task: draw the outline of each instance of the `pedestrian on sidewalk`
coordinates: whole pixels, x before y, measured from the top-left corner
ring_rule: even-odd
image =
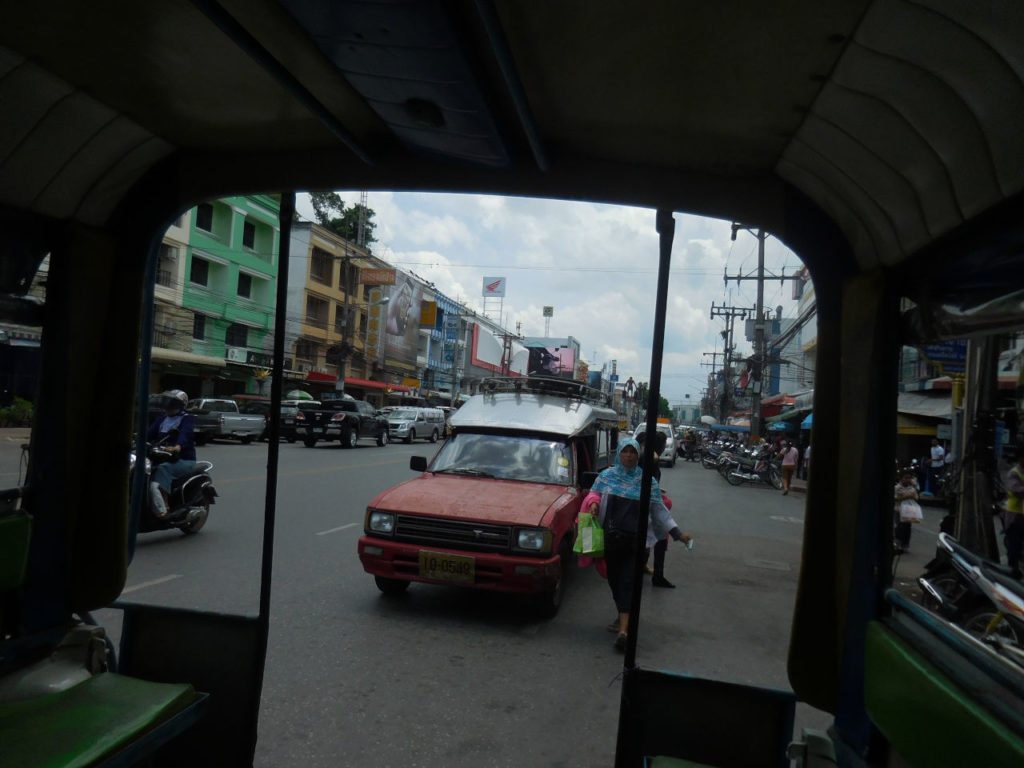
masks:
[[[790,487],[793,475],[796,471],[799,455],[797,448],[790,442],[784,441],[782,445],[782,467],[783,489],[782,494],[786,495],[790,492]]]
[[[614,645],[616,650],[625,650],[634,579],[634,556],[638,549],[637,533],[641,514],[650,514],[650,525],[656,537],[663,538],[667,535],[678,541],[688,542],[691,537],[682,533],[664,504],[658,482],[652,478],[650,503],[648,510],[641,510],[639,504],[642,476],[639,445],[635,439],[625,439],[619,443],[615,464],[599,474],[581,508],[597,516],[604,530],[605,557],[608,581],[618,613],[616,621],[617,636]]]
[[[912,521],[906,518],[902,510],[902,501],[912,501],[916,503],[919,498],[918,488],[912,470],[904,469],[901,473],[899,482],[895,485],[894,494],[895,538],[894,547],[895,551],[900,554],[909,551]]]

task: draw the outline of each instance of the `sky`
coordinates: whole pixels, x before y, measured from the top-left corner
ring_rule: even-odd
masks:
[[[426,193],[368,192],[368,206],[374,213],[376,242],[370,247],[376,256],[435,285],[437,289],[481,314],[483,277],[506,277],[507,285],[501,316],[502,325],[527,337],[545,336],[544,306],[553,306],[549,337],[575,337],[580,343],[581,356],[593,370],[615,359],[620,382],[632,376],[636,382],[649,381],[659,249],[653,209],[524,198]],[[741,228],[734,243],[731,239],[731,222],[677,213],[670,275],[661,392],[672,405],[699,402],[713,358],[703,353],[722,352],[724,317],[710,318],[713,301],[716,306],[755,307],[757,288],[754,280],[724,284],[723,274],[757,274],[757,238]],[[778,240],[768,237],[765,248],[767,272],[790,275],[803,267],[797,257]],[[764,307],[783,306],[783,317],[797,317],[797,302],[791,299],[791,283],[765,283]],[[315,220],[308,196],[299,194],[296,207],[301,218]],[[741,323],[736,324],[737,352],[750,353],[750,344],[743,339]],[[338,192],[348,205],[359,202],[359,192]]]

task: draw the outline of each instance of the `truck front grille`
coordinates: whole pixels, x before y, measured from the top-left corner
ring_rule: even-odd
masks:
[[[394,538],[398,541],[467,550],[487,552],[506,552],[510,550],[511,526],[480,523],[473,523],[407,515],[398,515],[396,529]]]

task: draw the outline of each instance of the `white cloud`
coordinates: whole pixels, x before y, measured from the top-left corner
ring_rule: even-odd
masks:
[[[544,335],[543,306],[554,306],[550,336],[578,338],[583,358],[597,366],[617,359],[620,378],[649,379],[659,252],[653,209],[521,198],[369,192],[368,204],[375,212],[378,256],[435,284],[438,289],[478,312],[482,310],[481,287],[483,276],[505,276],[509,282],[502,312],[511,331],[519,321],[524,336]],[[678,214],[669,285],[661,392],[672,402],[699,399],[712,358],[704,352],[721,352],[723,319],[710,319],[711,305],[754,306],[756,295],[755,282],[723,284],[723,271],[753,273],[757,265],[757,239],[743,229],[732,242],[730,222]],[[765,307],[783,306],[786,317],[796,315],[796,302],[790,301],[790,285],[766,282]],[[770,271],[800,264],[793,254],[771,237],[766,242],[766,262]],[[358,193],[340,193],[348,203],[358,202]],[[750,345],[740,341],[737,350],[747,354]],[[737,327],[736,338],[742,340],[742,327]]]

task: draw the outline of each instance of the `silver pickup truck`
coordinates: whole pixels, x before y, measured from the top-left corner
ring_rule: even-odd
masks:
[[[246,444],[261,436],[266,426],[266,416],[261,414],[241,414],[237,403],[230,399],[199,398],[189,401],[188,410],[194,417],[195,423],[194,433],[196,445],[202,445],[216,438],[237,439]]]

